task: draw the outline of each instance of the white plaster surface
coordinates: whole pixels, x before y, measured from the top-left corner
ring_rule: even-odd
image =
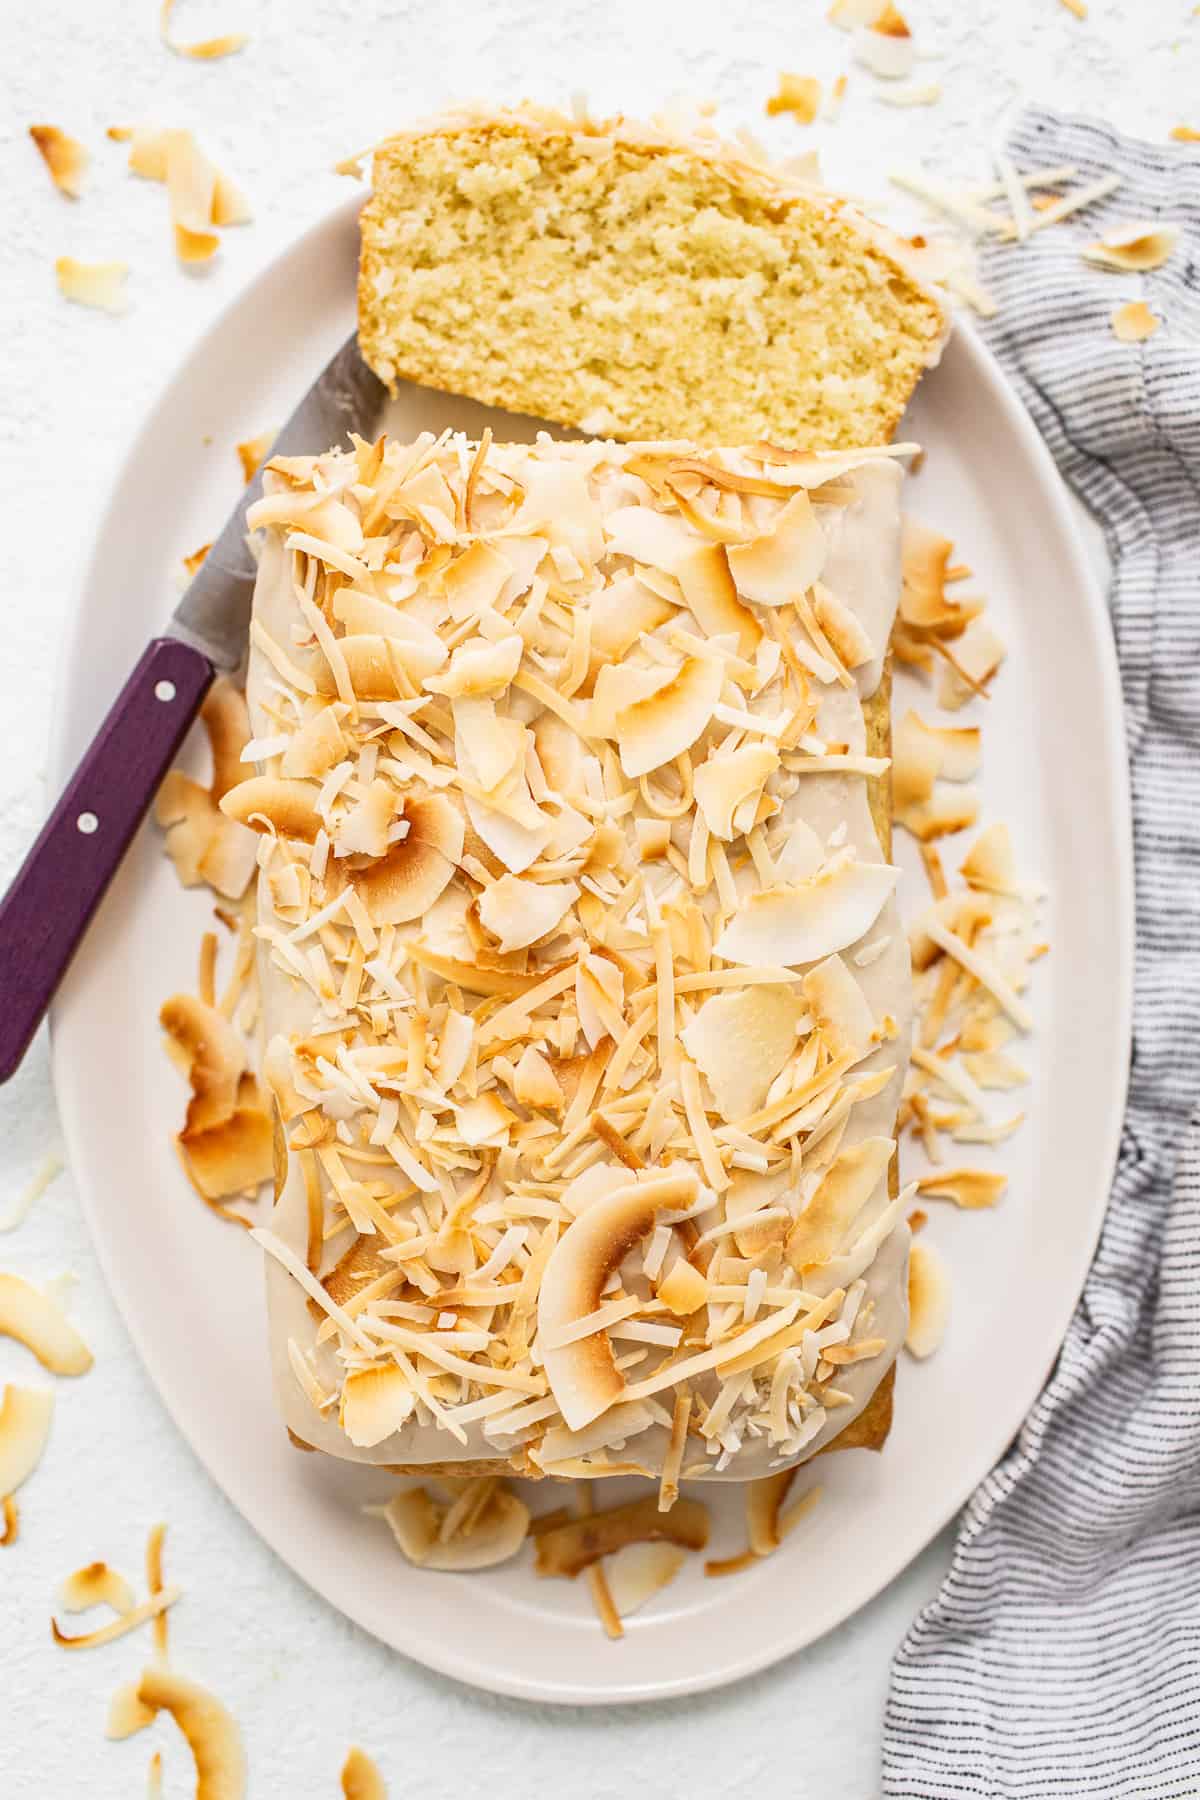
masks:
[[[6,239],[0,325],[0,882],[14,870],[44,813],[44,750],[63,639],[95,519],[125,445],[180,357],[236,288],[346,191],[329,166],[398,121],[456,96],[561,99],[582,88],[596,107],[639,111],[676,92],[719,98],[726,123],[748,125],[780,150],[820,145],[830,177],[872,200],[887,198],[886,169],[919,157],[932,170],[987,178],[986,148],[1006,106],[1021,96],[1100,114],[1159,141],[1175,122],[1200,126],[1200,24],[1190,0],[1093,0],[1082,23],[1057,0],[901,0],[923,54],[916,77],[944,85],[938,106],[902,111],[881,104],[870,76],[854,71],[840,122],[807,130],[761,116],[779,67],[832,78],[849,63],[850,41],[825,23],[825,1],[459,0],[438,6],[381,0],[179,0],[179,32],[196,38],[239,27],[253,35],[241,57],[206,65],[173,58],[157,40],[157,0],[4,0],[0,29],[7,93],[0,120]],[[758,1800],[867,1800],[876,1793],[880,1718],[890,1655],[913,1613],[933,1591],[949,1551],[945,1534],[875,1603],[808,1652],[734,1689],[662,1707],[559,1711],[490,1698],[431,1675],[364,1636],[300,1584],[237,1516],[198,1465],[155,1395],[101,1281],[67,1171],[0,1247],[0,1266],[40,1280],[70,1270],[78,1277],[71,1305],[97,1356],[89,1377],[59,1383],[56,1425],[43,1465],[21,1494],[21,1541],[0,1554],[0,1796],[108,1800],[144,1792],[150,1750],[163,1748],[168,1796],[193,1792],[189,1757],[168,1723],[119,1746],[102,1738],[108,1694],[141,1668],[147,1646],[138,1639],[76,1656],[53,1647],[47,1625],[57,1581],[97,1557],[138,1576],[147,1526],[168,1520],[168,1574],[187,1590],[172,1623],[177,1663],[230,1701],[246,1734],[253,1796],[300,1800],[336,1794],[344,1752],[356,1740],[376,1755],[395,1795],[550,1794],[568,1800],[606,1800],[644,1786],[665,1800],[754,1792]],[[174,264],[162,191],[132,179],[103,128],[122,121],[188,125],[252,196],[257,222],[227,236],[215,266],[191,278]],[[0,1101],[0,1220],[58,1135],[44,1031]],[[118,321],[66,305],[55,296],[52,260],[59,254],[130,262],[132,310]],[[56,122],[94,151],[85,198],[76,206],[55,194],[25,134],[30,122]],[[0,1380],[42,1378],[26,1351],[0,1339]],[[158,1195],[130,1192],[130,1206],[155,1206]],[[213,443],[202,454],[231,458],[232,444]]]

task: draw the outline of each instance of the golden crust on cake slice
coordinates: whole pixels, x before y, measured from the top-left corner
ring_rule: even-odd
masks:
[[[528,105],[512,110],[461,109],[390,136],[373,153],[373,192],[363,209],[358,331],[365,358],[385,381],[409,380],[592,433],[628,438],[691,436],[706,442],[837,446],[883,443],[891,437],[920,376],[939,356],[949,328],[945,300],[915,275],[904,243],[816,182],[810,170],[771,164],[744,141],[723,139],[705,119],[591,120]]]
[[[272,1348],[283,1419],[297,1443],[404,1472],[753,1478],[843,1442],[882,1442],[888,1376],[905,1333],[907,1229],[895,1187],[894,1127],[909,1032],[909,965],[889,861],[887,641],[899,586],[899,453],[707,449],[690,442],[501,445],[449,435],[274,462],[250,523],[262,533],[248,691],[258,770],[226,803],[259,836],[259,925],[265,1072],[278,1111],[276,1208],[265,1231]],[[679,1396],[690,1399],[683,1452],[672,1427]]]

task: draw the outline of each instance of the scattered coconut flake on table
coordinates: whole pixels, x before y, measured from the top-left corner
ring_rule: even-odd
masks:
[[[935,104],[942,97],[942,88],[939,82],[933,81],[928,83],[902,88],[884,87],[878,90],[875,96],[877,101],[896,107],[904,108],[921,107]]]
[[[387,1800],[387,1788],[379,1769],[371,1757],[358,1746],[352,1746],[341,1771],[341,1786],[344,1800]]]
[[[239,188],[203,154],[190,131],[179,129],[136,128],[132,134],[129,165],[131,173],[166,186],[177,255],[183,264],[204,264],[214,256],[219,246],[218,229],[249,223],[253,214]]]
[[[1183,124],[1172,127],[1168,135],[1172,141],[1187,143],[1200,143],[1200,129]]]
[[[108,1606],[120,1616],[133,1612],[136,1603],[132,1589],[126,1578],[103,1561],[95,1561],[76,1570],[61,1583],[59,1591],[59,1605],[61,1610],[72,1613],[82,1612],[101,1604]]]
[[[209,39],[184,43],[173,37],[171,33],[171,23],[177,0],[162,0],[160,12],[160,37],[165,46],[176,55],[196,60],[215,60],[240,51],[249,40],[245,33],[229,33]]]
[[[816,78],[788,72],[779,72],[777,92],[767,100],[765,109],[769,117],[788,112],[801,124],[810,124],[817,116],[821,106],[822,90],[821,82]]]
[[[51,1151],[45,1156],[5,1217],[0,1220],[0,1234],[6,1234],[16,1229],[25,1219],[34,1205],[63,1171],[65,1165],[61,1156]]]
[[[93,1365],[92,1354],[67,1317],[57,1297],[13,1274],[0,1274],[0,1336],[7,1335],[23,1343],[51,1373],[68,1376],[77,1376],[87,1372]]]
[[[51,1629],[54,1642],[62,1648],[69,1650],[81,1650],[101,1647],[124,1636],[157,1617],[180,1598],[182,1590],[177,1587],[168,1587],[155,1596],[125,1612],[120,1613],[110,1622],[89,1632],[73,1635],[64,1634],[55,1619],[51,1618]]]
[[[42,157],[55,185],[61,193],[72,199],[79,199],[82,189],[82,178],[90,159],[87,151],[83,145],[54,125],[39,124],[29,126],[29,134]]]
[[[52,1389],[31,1389],[8,1384],[0,1398],[0,1491],[6,1502],[6,1542],[12,1542],[16,1535],[16,1516],[12,1496],[38,1465],[45,1448],[54,1411],[55,1397]],[[7,1509],[11,1504],[13,1508],[11,1520]]]
[[[910,75],[915,61],[915,49],[908,23],[890,0],[881,9],[854,33],[854,57],[877,77],[884,80],[902,79]]]
[[[1111,314],[1111,328],[1118,340],[1127,343],[1135,343],[1147,340],[1160,329],[1162,322],[1150,309],[1146,302],[1140,300],[1126,302]]]
[[[68,256],[61,256],[55,262],[55,274],[60,293],[71,302],[115,315],[127,310],[128,302],[125,285],[130,266],[123,262],[85,263]]]
[[[145,1668],[137,1687],[137,1700],[153,1715],[164,1709],[172,1715],[191,1751],[195,1765],[197,1800],[245,1800],[247,1772],[240,1731],[233,1717],[211,1692],[175,1671],[160,1664]]]

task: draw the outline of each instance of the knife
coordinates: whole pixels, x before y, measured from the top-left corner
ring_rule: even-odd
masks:
[[[246,512],[263,495],[261,470],[251,481],[179,603],[163,635],[150,642],[110,710],[0,904],[0,1083],[11,1078],[65,973],[75,951],[218,671],[235,672],[245,659],[256,569],[247,540]],[[331,360],[276,438],[270,455],[320,454],[352,431],[373,438],[387,402],[387,390],[364,363],[353,335]]]

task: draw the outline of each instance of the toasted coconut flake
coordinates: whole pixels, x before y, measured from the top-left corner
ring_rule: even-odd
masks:
[[[341,1771],[341,1783],[344,1800],[387,1800],[387,1788],[382,1776],[373,1760],[359,1746],[352,1746]]]
[[[683,1566],[687,1553],[685,1549],[663,1542],[625,1544],[604,1563],[604,1571],[614,1607],[621,1620],[632,1616],[674,1580]]]
[[[860,985],[840,956],[833,955],[807,972],[801,983],[802,992],[831,1058],[847,1057],[852,1064],[865,1056],[873,1046],[877,1035],[875,1021]]]
[[[565,1102],[561,1087],[548,1061],[534,1045],[527,1045],[514,1071],[513,1094],[521,1104],[561,1111]]]
[[[520,666],[524,648],[522,639],[515,634],[495,641],[471,640],[459,646],[452,654],[448,668],[442,673],[426,678],[424,684],[428,690],[450,697],[476,697],[501,694],[509,687]]]
[[[537,1311],[539,1333],[544,1341],[554,1339],[597,1309],[606,1281],[632,1247],[653,1228],[657,1213],[666,1207],[688,1206],[695,1198],[699,1187],[694,1174],[686,1173],[633,1182],[597,1199],[571,1223],[553,1247],[542,1278]],[[625,1384],[616,1367],[607,1334],[599,1332],[544,1354],[545,1374],[568,1427],[578,1432],[620,1398]]]
[[[51,1373],[69,1376],[81,1375],[92,1367],[93,1356],[67,1318],[57,1298],[36,1288],[16,1275],[0,1273],[0,1336],[7,1335],[24,1344]]]
[[[840,29],[849,32],[874,23],[886,10],[888,0],[832,0],[827,15],[828,21]]]
[[[447,1510],[424,1489],[413,1488],[393,1498],[383,1513],[404,1556],[419,1567],[445,1571],[466,1571],[492,1567],[517,1555],[528,1534],[530,1519],[528,1508],[514,1495],[499,1487],[494,1489],[471,1529],[443,1542],[439,1533]]]
[[[123,262],[85,263],[64,255],[55,261],[55,272],[59,290],[67,300],[95,309],[118,315],[127,310],[128,302],[125,286],[130,266]]]
[[[895,1147],[894,1139],[868,1138],[840,1152],[827,1171],[804,1212],[798,1217],[787,1238],[786,1255],[793,1268],[802,1276],[805,1270],[821,1266],[838,1254],[861,1212],[884,1181]]]
[[[1167,136],[1173,141],[1187,143],[1200,143],[1200,129],[1186,125],[1173,126]]]
[[[83,145],[53,125],[31,125],[29,134],[41,155],[58,190],[69,198],[79,199],[82,189],[82,178],[89,160],[88,154]]]
[[[316,790],[304,782],[275,776],[251,776],[226,793],[220,801],[221,811],[236,822],[260,832],[270,831],[279,836],[312,843],[322,828],[322,819],[316,808]]]
[[[854,862],[825,866],[805,881],[766,888],[751,896],[727,925],[715,947],[717,954],[734,963],[794,966],[818,961],[849,946],[871,929],[897,882],[897,871],[890,865]]]
[[[141,1704],[155,1713],[166,1709],[173,1716],[193,1755],[196,1771],[195,1800],[244,1800],[248,1778],[239,1729],[229,1712],[209,1691],[175,1671],[160,1665],[144,1669],[136,1694]]]
[[[1179,243],[1180,227],[1171,223],[1137,222],[1121,225],[1103,233],[1099,239],[1085,247],[1082,252],[1084,259],[1099,266],[1125,271],[1148,272],[1163,266],[1171,257]]]
[[[343,1383],[338,1422],[352,1444],[365,1448],[372,1447],[401,1429],[415,1408],[415,1395],[404,1373],[398,1365],[392,1363],[347,1374]]]
[[[960,869],[969,886],[974,889],[1001,894],[1013,894],[1018,891],[1015,860],[1007,826],[998,821],[985,829],[963,859]]]
[[[938,1168],[919,1178],[916,1183],[917,1190],[934,1198],[948,1199],[964,1210],[986,1209],[995,1206],[1006,1191],[1008,1177],[1002,1173],[966,1167]]]
[[[497,939],[501,954],[506,954],[528,946],[549,935],[558,927],[579,895],[580,890],[574,882],[558,883],[536,883],[506,873],[485,891],[479,902],[479,916],[487,930]]]
[[[799,488],[775,517],[770,533],[745,544],[730,546],[726,555],[740,596],[766,606],[784,606],[811,587],[821,576],[827,553],[827,542],[806,490]]]
[[[786,112],[792,114],[800,124],[810,124],[816,118],[821,106],[822,90],[821,82],[815,78],[782,71],[778,77],[777,92],[766,101],[766,113],[771,116]]]
[[[136,1683],[123,1683],[115,1689],[110,1700],[104,1736],[111,1741],[122,1741],[153,1724],[156,1715],[155,1711],[142,1703],[138,1696],[138,1687]]]
[[[272,428],[237,444],[236,450],[241,466],[244,479],[247,484],[252,481],[259,468],[267,458],[277,435],[277,430]]]
[[[769,777],[779,767],[779,755],[774,746],[766,744],[746,744],[732,751],[710,757],[694,773],[695,798],[710,832],[728,842],[738,835],[733,819],[745,802],[756,801]]]
[[[915,52],[910,32],[906,22],[893,4],[889,1],[873,21],[855,32],[854,57],[879,78],[886,80],[903,79],[911,74],[915,59]]]
[[[687,658],[668,682],[652,694],[618,710],[614,722],[622,769],[627,778],[648,774],[691,748],[711,722],[714,707],[718,704],[724,679],[721,665],[715,658],[693,657]]]
[[[694,1397],[687,1390],[676,1392],[669,1440],[664,1453],[657,1505],[660,1512],[669,1512],[679,1498],[679,1482]]]
[[[944,1337],[949,1318],[950,1290],[948,1271],[940,1254],[932,1244],[924,1241],[910,1246],[908,1288],[909,1321],[905,1344],[912,1355],[923,1359],[938,1349]]]
[[[120,1615],[126,1615],[134,1609],[135,1599],[129,1583],[122,1575],[102,1561],[97,1561],[76,1570],[62,1582],[59,1592],[59,1603],[62,1610],[72,1613],[85,1611],[97,1605],[106,1604]]]
[[[689,1317],[708,1301],[708,1282],[704,1275],[690,1263],[681,1258],[657,1287],[657,1297],[676,1317]]]
[[[16,1229],[28,1215],[32,1208],[65,1167],[63,1159],[55,1153],[49,1153],[43,1159],[7,1214],[0,1221],[0,1234],[5,1234]]]
[[[818,583],[814,589],[812,606],[813,614],[826,641],[846,670],[854,670],[871,661],[874,655],[874,645],[850,608],[822,584]]]
[[[160,12],[160,37],[165,46],[175,54],[185,58],[200,60],[216,60],[240,51],[249,40],[246,34],[230,33],[209,39],[184,43],[174,38],[171,33],[171,19],[177,0],[162,0]]]
[[[780,1515],[797,1470],[792,1468],[779,1471],[747,1484],[745,1503],[746,1521],[749,1547],[756,1557],[764,1557],[776,1550],[782,1541],[780,1529]]]
[[[970,1076],[982,1089],[1008,1090],[1027,1084],[1030,1078],[1028,1071],[1000,1049],[964,1053],[962,1060]]]
[[[51,1620],[53,1639],[60,1647],[71,1650],[95,1648],[114,1641],[153,1619],[173,1605],[180,1597],[181,1590],[177,1587],[168,1587],[158,1594],[91,1632],[74,1636],[63,1634],[55,1619]]]
[[[659,1512],[655,1497],[650,1496],[567,1523],[541,1534],[535,1542],[535,1571],[540,1577],[574,1577],[602,1557],[611,1556],[626,1545],[664,1541],[684,1550],[702,1550],[708,1542],[709,1521],[706,1509],[694,1500],[680,1498],[668,1514]]]
[[[940,648],[946,665],[942,668],[937,697],[938,703],[947,710],[956,711],[975,694],[986,692],[987,685],[1005,657],[1006,647],[1002,639],[981,619],[977,617],[972,619],[951,653],[944,643]]]
[[[373,865],[353,875],[353,883],[373,923],[380,925],[404,923],[427,912],[446,887],[454,873],[454,864],[462,856],[464,832],[462,817],[443,795],[417,795],[406,802],[404,816],[409,834]]]
[[[1135,343],[1147,340],[1159,330],[1162,321],[1151,312],[1149,306],[1143,301],[1130,301],[1117,308],[1111,316],[1112,331],[1120,342]]]
[[[772,1082],[796,1047],[796,1029],[806,1010],[804,1002],[790,987],[756,986],[708,998],[680,1036],[688,1053],[707,1079],[718,1111],[728,1123],[750,1116],[763,1105]]]
[[[48,1389],[29,1389],[10,1384],[4,1388],[0,1409],[0,1495],[10,1497],[35,1469],[44,1451],[54,1410],[54,1393]]]
[[[933,81],[927,83],[915,84],[903,89],[883,89],[875,96],[880,102],[899,108],[910,108],[934,105],[942,96],[941,82]]]

